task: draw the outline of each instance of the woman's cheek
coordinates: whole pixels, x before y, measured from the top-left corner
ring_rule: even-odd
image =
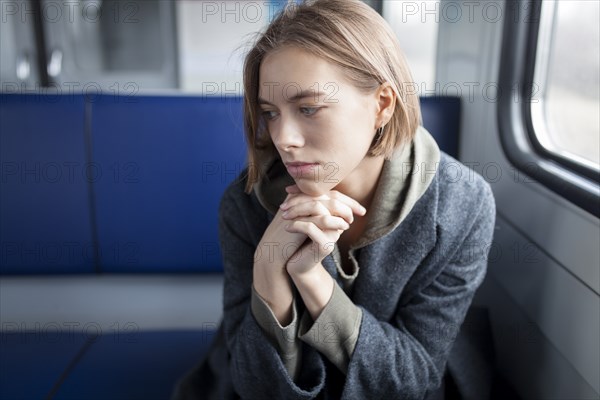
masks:
[[[342,171],[340,163],[335,161],[327,162],[323,167],[322,172],[322,179],[321,179],[323,183],[328,184],[336,185],[341,182],[342,178]]]

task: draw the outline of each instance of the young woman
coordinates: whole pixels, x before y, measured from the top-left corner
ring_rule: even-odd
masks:
[[[495,205],[491,189],[483,178],[438,149],[435,139],[420,125],[419,98],[405,89],[412,79],[393,32],[384,20],[368,6],[357,0],[316,0],[288,9],[276,17],[248,54],[244,66],[245,124],[248,146],[248,167],[222,197],[219,219],[225,283],[223,321],[206,359],[179,383],[173,398],[346,399],[419,399],[438,395],[450,350],[476,289],[483,280],[495,219]]]

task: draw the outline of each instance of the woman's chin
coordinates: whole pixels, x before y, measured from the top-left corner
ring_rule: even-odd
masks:
[[[302,179],[297,179],[299,180],[295,180],[296,184],[302,193],[306,194],[306,195],[314,197],[318,197],[323,195],[329,192],[332,189],[326,185],[322,183],[315,182]]]

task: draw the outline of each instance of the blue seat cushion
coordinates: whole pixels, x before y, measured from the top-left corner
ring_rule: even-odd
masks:
[[[73,369],[59,386],[54,399],[85,399],[89,400],[122,399],[168,399],[174,388],[175,382],[201,360],[205,354],[214,336],[215,331],[157,331],[155,332],[132,332],[120,335],[104,335],[99,337],[92,343]]]
[[[38,399],[47,398],[85,349],[87,336],[80,333],[69,332],[62,327],[53,332],[51,326],[41,326],[36,331],[22,332],[2,332],[0,340],[0,399]],[[7,323],[3,322],[3,330]]]

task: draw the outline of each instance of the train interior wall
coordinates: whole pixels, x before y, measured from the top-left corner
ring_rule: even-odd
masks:
[[[497,92],[503,24],[474,12],[472,20],[463,17],[459,22],[441,19],[437,55],[436,82],[449,93],[462,92],[462,108],[459,159],[483,175],[492,186],[497,206],[497,219],[487,276],[473,303],[488,308],[493,334],[497,366],[523,399],[597,399],[599,395],[600,353],[598,342],[600,335],[600,251],[599,222],[596,217],[580,209],[518,170],[507,160],[499,140],[497,108],[498,96],[515,95]]]

